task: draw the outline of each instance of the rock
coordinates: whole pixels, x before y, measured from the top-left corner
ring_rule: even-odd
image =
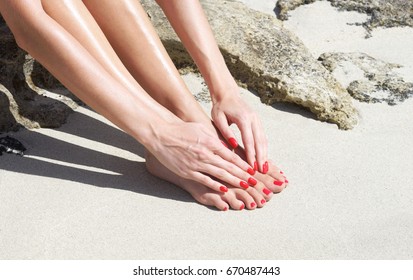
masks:
[[[394,105],[398,103],[402,102],[408,98],[413,96],[413,83],[405,82],[401,76],[394,70],[401,67],[400,65],[388,63],[374,58],[364,53],[326,53],[321,55],[319,59],[326,68],[330,70],[347,89],[350,94],[355,98],[361,101],[374,103],[379,102],[386,102],[390,105]],[[356,72],[360,73],[359,77],[348,77]]]
[[[298,38],[282,27],[281,23],[274,17],[250,9],[243,4],[235,1],[203,0],[202,3],[213,30],[219,46],[234,77],[260,96],[262,101],[268,104],[272,104],[277,101],[291,102],[309,109],[321,120],[336,123],[341,129],[349,129],[355,126],[358,120],[358,114],[353,106],[351,97],[346,91],[333,77],[309,52]],[[170,26],[161,10],[153,1],[143,0],[141,2],[146,10],[159,34],[161,39],[178,68],[195,69],[194,64]]]
[[[37,82],[46,89],[50,91],[54,91],[65,92],[64,88],[47,70],[40,66],[37,62],[18,47],[11,32],[0,16],[0,110],[0,132],[5,132],[13,130],[17,130],[21,127],[30,128],[46,127],[53,128],[58,127],[65,122],[68,116],[76,107],[76,103],[70,99],[59,95],[47,94],[45,90],[37,87]]]
[[[385,27],[408,26],[413,27],[413,1],[409,0],[327,0],[334,6],[340,9],[350,11],[355,11],[368,14],[371,18],[366,22],[362,25],[369,31],[376,27]],[[276,3],[279,10],[279,18],[283,20],[287,19],[287,14],[289,10],[292,10],[303,4],[307,4],[317,1],[315,0],[280,0]]]

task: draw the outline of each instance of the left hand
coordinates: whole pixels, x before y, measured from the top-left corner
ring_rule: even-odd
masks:
[[[214,102],[211,113],[212,120],[223,136],[232,147],[235,148],[237,144],[233,132],[230,128],[230,124],[236,124],[241,133],[242,140],[245,149],[247,161],[253,168],[265,174],[268,170],[267,155],[267,139],[265,135],[260,121],[257,114],[243,101],[239,94],[226,95]]]

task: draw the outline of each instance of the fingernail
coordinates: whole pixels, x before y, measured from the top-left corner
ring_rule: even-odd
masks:
[[[235,138],[229,138],[228,141],[229,143],[234,149],[237,148],[238,144]]]
[[[241,181],[240,184],[241,187],[245,189],[247,189],[249,187],[247,183],[245,181]]]
[[[254,163],[254,170],[257,171],[258,171],[258,165],[256,161]]]
[[[255,174],[255,170],[251,168],[248,168],[247,172],[251,175],[254,175]]]
[[[220,189],[220,191],[224,192],[228,192],[228,188],[224,186],[221,186]]]
[[[225,142],[221,140],[221,142],[227,149],[228,147],[228,146]]]
[[[263,172],[261,173],[266,174],[268,171],[269,167],[268,166],[268,162],[266,161],[263,165]]]
[[[264,200],[263,198],[261,201],[261,204],[265,204],[266,202],[265,198]]]
[[[276,180],[274,181],[274,185],[281,186],[282,186],[284,182]]]
[[[222,210],[224,211],[228,211],[228,207],[226,207]]]
[[[271,191],[269,189],[265,188],[263,189],[263,193],[267,195],[271,194]]]
[[[257,184],[257,180],[252,177],[251,176],[248,180],[249,185],[254,186]]]
[[[250,204],[251,208],[255,208],[256,207],[256,203],[253,202]]]
[[[245,206],[243,203],[240,208],[240,210],[242,210],[246,207]]]

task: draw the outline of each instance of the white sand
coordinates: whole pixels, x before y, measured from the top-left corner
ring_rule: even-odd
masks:
[[[145,170],[141,147],[130,138],[87,109],[81,107],[62,128],[55,130],[44,129],[19,132],[13,135],[30,148],[24,158],[8,155],[0,156],[0,259],[271,259],[404,259],[413,257],[413,160],[413,99],[393,107],[382,104],[356,104],[361,113],[361,123],[353,131],[341,131],[334,125],[317,121],[306,111],[292,105],[283,104],[272,107],[261,104],[256,96],[243,90],[242,95],[261,116],[270,141],[270,156],[285,171],[291,183],[289,187],[260,210],[219,212],[195,203],[191,197],[180,189],[149,175]],[[410,48],[413,36],[413,28],[378,30],[366,41],[361,27],[350,26],[345,23],[363,20],[364,16],[356,13],[338,12],[327,3],[322,2],[302,7],[291,13],[291,19],[284,25],[297,33],[315,55],[327,50],[344,51],[362,50],[374,56],[413,68],[413,57]],[[191,75],[184,78],[194,93],[202,89],[201,80]],[[267,3],[276,1],[244,1],[271,14],[274,6]]]

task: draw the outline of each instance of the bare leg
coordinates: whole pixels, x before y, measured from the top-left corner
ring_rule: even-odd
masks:
[[[211,131],[216,131],[209,118],[189,91],[168,55],[141,5],[135,0],[121,0],[117,1],[105,0],[85,0],[83,1],[102,29],[118,55],[133,76],[154,99],[185,121],[198,122],[210,127]],[[279,192],[288,184],[278,168],[270,162],[267,175],[258,173],[254,176],[273,192]],[[245,151],[239,147],[236,152],[246,160]],[[224,74],[225,65],[220,56],[219,63]],[[115,16],[122,13],[122,18]],[[108,18],[117,20],[107,21]],[[263,188],[258,190],[263,193]]]
[[[44,0],[43,3],[44,8],[49,15],[75,37],[95,58],[107,71],[127,88],[132,93],[139,92],[140,86],[129,73],[114,51],[94,19],[87,9],[80,0],[69,1]],[[215,206],[222,210],[230,208],[241,209],[245,206],[251,210],[257,207],[262,207],[266,200],[270,199],[271,194],[262,194],[253,188],[249,188],[248,192],[237,188],[231,188],[224,194],[215,192],[195,182],[180,178],[160,164],[158,160],[150,154],[147,155],[147,165],[150,172],[157,176],[177,184],[189,192],[198,201],[203,204]],[[157,61],[151,61],[152,57],[145,54],[146,51],[153,48],[142,43],[141,48],[141,57],[140,61],[146,62],[145,66],[150,72],[153,67],[157,67]],[[190,95],[183,83],[178,78],[175,86],[173,79],[176,76],[171,74],[171,80],[167,79],[163,81],[171,91],[176,90]],[[153,87],[152,81],[145,82]],[[111,22],[116,26],[116,20]],[[159,78],[159,73],[154,75]],[[99,2],[96,6],[100,6],[101,2]],[[116,1],[109,1],[112,3],[118,2]],[[207,124],[211,126],[210,120]],[[115,13],[120,13],[117,9]],[[198,107],[200,105],[195,102]],[[116,19],[121,18],[116,16]],[[146,34],[147,37],[152,37]]]

